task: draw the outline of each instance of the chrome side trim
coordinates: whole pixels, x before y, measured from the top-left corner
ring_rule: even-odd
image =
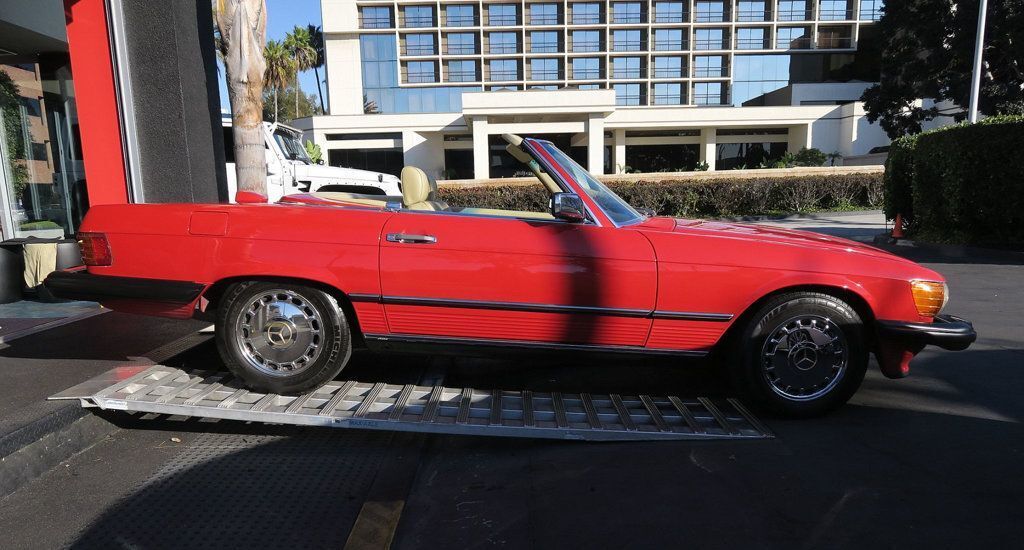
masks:
[[[351,302],[381,302],[381,297],[379,294],[357,293],[348,293],[347,296]]]
[[[632,317],[646,317],[650,314],[650,310],[642,309],[609,308],[601,307],[510,302],[500,302],[409,297],[383,296],[382,301],[386,304],[463,308],[516,311],[580,314],[590,314]]]
[[[724,322],[730,321],[735,316],[731,314],[692,312],[656,311],[652,312],[652,317],[656,319],[688,320],[695,321]]]
[[[469,338],[399,334],[384,334],[368,333],[363,336],[368,341],[372,340],[384,344],[391,342],[402,344],[458,344],[468,346],[513,348],[545,350],[588,351],[621,353],[647,355],[666,355],[692,357],[704,357],[708,355],[707,351],[652,348],[637,346],[593,345],[589,344],[567,344],[514,340]]]

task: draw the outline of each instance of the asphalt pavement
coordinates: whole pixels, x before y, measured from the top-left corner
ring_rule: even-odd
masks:
[[[945,274],[953,292],[947,311],[973,320],[980,340],[966,352],[924,351],[914,362],[910,378],[888,381],[874,367],[850,404],[825,418],[797,421],[766,418],[777,439],[752,441],[589,443],[455,436],[402,436],[385,433],[259,425],[107,414],[123,428],[0,502],[0,536],[10,548],[313,547],[336,547],[361,540],[355,535],[383,531],[394,548],[563,547],[619,548],[940,547],[1015,546],[1024,517],[1019,503],[1024,491],[1024,323],[1023,260],[1003,255],[951,255],[907,246],[892,248]],[[480,360],[356,354],[348,374],[361,380],[402,383],[440,372],[446,385],[487,387],[725,395],[730,391],[720,374],[699,363],[594,361],[562,356],[526,362],[514,359]],[[208,342],[174,359],[179,365],[209,365],[217,359]],[[844,236],[871,235],[878,228],[818,219],[813,223],[842,229]]]

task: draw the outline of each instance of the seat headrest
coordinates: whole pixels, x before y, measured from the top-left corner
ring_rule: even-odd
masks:
[[[401,177],[403,197],[403,205],[407,207],[425,201],[430,200],[433,192],[436,188],[436,183],[433,183],[423,170],[412,166],[405,166],[401,172]]]

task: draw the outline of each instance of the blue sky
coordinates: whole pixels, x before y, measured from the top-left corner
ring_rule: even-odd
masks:
[[[267,40],[283,40],[286,34],[292,30],[296,25],[304,27],[309,24],[318,25],[322,24],[319,0],[266,0],[267,8]],[[316,95],[316,80],[315,73],[311,70],[300,73],[300,86],[305,93]],[[223,70],[221,66],[219,75],[221,103],[223,112],[229,110],[226,85],[223,78]],[[326,84],[323,86],[325,104],[327,100]],[[324,73],[321,69],[319,77],[324,78]]]

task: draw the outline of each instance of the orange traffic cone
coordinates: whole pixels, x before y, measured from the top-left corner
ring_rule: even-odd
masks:
[[[901,214],[897,214],[894,221],[894,226],[891,233],[891,237],[894,239],[900,239],[905,238],[903,230],[903,222]]]

